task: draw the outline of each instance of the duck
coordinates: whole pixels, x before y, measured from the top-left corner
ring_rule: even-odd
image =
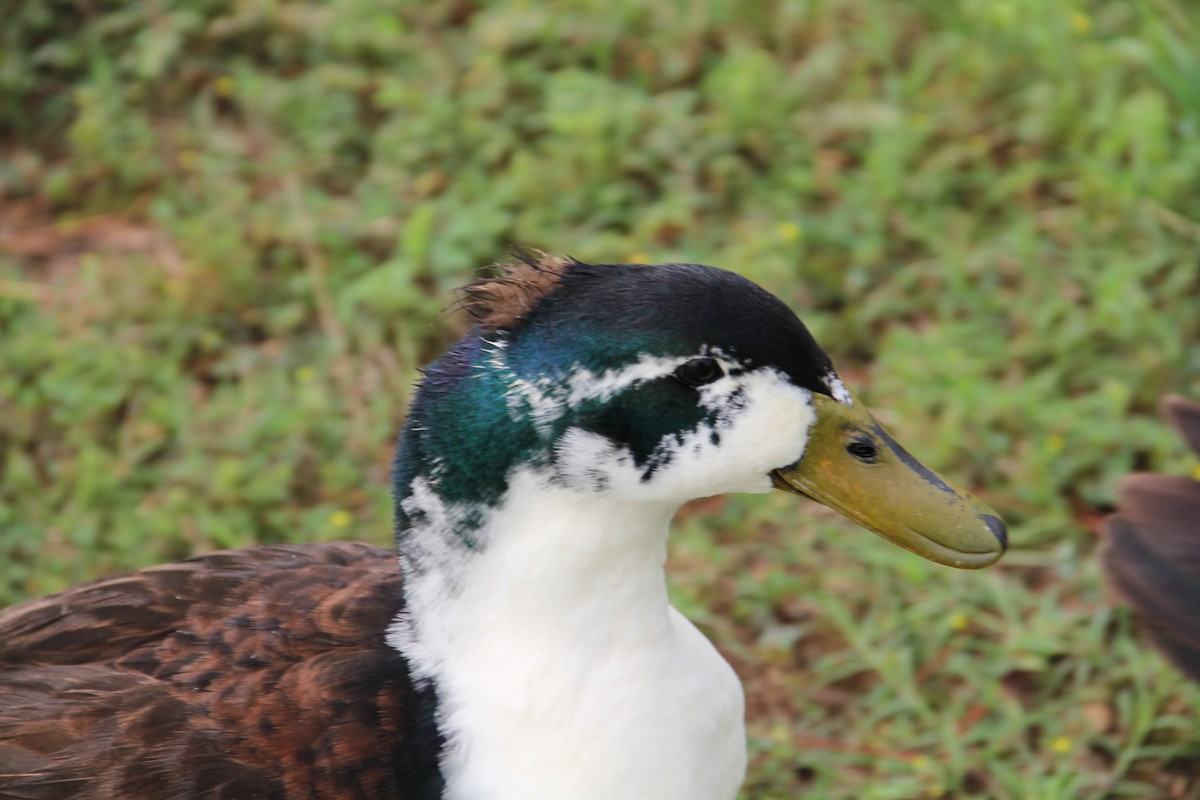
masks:
[[[1101,561],[1108,581],[1118,595],[1132,607],[1146,636],[1184,675],[1200,684],[1200,501],[1200,480],[1184,476],[1137,473],[1123,477],[1118,488],[1118,511],[1106,518],[1102,531],[1104,539]],[[1161,412],[1196,454],[1200,456],[1200,403],[1177,396],[1168,396],[1159,403]]]
[[[690,500],[724,493],[781,491],[813,499],[901,547],[940,564],[975,570],[996,562],[1007,548],[1007,527],[992,508],[923,465],[889,434],[846,384],[798,316],[781,300],[737,273],[699,264],[594,264],[530,251],[462,289],[457,305],[471,319],[468,332],[425,370],[398,440],[392,471],[396,550],[349,542],[262,546],[217,552],[93,581],[0,611],[0,797],[39,800],[106,797],[139,800],[283,800],[343,798],[425,800],[731,800],[746,769],[743,691],[732,668],[703,634],[670,605],[666,581],[667,537],[674,512]]]

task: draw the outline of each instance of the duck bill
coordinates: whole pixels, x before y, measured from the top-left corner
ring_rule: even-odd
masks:
[[[929,560],[954,567],[972,569],[986,567],[999,559],[1007,547],[1007,533],[1003,522],[989,506],[952,485],[915,459],[888,434],[857,398],[851,395],[845,403],[814,393],[813,404],[816,413],[802,459],[790,466],[773,471],[772,478],[776,488],[805,495],[826,505],[882,537]]]

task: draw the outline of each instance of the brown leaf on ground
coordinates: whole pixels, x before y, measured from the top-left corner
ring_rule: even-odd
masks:
[[[45,200],[34,199],[0,204],[0,254],[15,257],[28,281],[20,281],[29,291],[23,292],[14,286],[11,294],[27,294],[29,299],[46,300],[62,299],[56,290],[68,285],[83,258],[90,254],[121,257],[140,256],[171,273],[181,273],[185,267],[183,257],[170,237],[163,231],[143,221],[114,214],[103,214],[75,219],[58,219]]]

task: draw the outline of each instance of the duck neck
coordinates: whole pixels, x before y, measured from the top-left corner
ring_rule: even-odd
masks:
[[[672,504],[630,504],[555,486],[541,474],[527,467],[510,474],[506,493],[495,507],[459,508],[439,500],[425,479],[417,479],[402,502],[415,526],[400,538],[408,609],[388,638],[407,658],[416,678],[434,684],[440,730],[446,744],[440,761],[449,800],[595,800],[647,796],[672,800],[725,800],[732,797],[744,771],[743,700],[737,678],[704,637],[669,605],[663,568]]]
[[[439,498],[429,480],[417,478],[401,502],[412,527],[400,537],[400,558],[405,574],[408,639],[404,648],[422,677],[433,678],[456,658],[455,647],[464,641],[494,638],[510,647],[516,639],[539,639],[538,647],[580,654],[663,634],[669,606],[664,571],[668,527],[676,506],[664,503],[625,503],[556,486],[532,470],[524,469],[511,474],[503,500],[494,507],[460,507]]]

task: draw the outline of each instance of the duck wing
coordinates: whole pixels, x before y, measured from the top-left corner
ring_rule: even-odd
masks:
[[[352,542],[294,546],[264,546],[216,553],[96,581],[0,611],[0,800],[58,800],[106,797],[133,800],[343,798],[424,800],[442,795],[437,763],[440,747],[432,689],[415,687],[404,658],[385,642],[386,630],[403,606],[401,580],[394,553]]]
[[[1114,587],[1137,611],[1149,636],[1178,668],[1194,680],[1200,683],[1200,481],[1180,476],[1137,474],[1124,478],[1119,489],[1119,512],[1105,521],[1106,544],[1102,563]],[[1163,400],[1162,412],[1200,455],[1200,404],[1175,397]]]

